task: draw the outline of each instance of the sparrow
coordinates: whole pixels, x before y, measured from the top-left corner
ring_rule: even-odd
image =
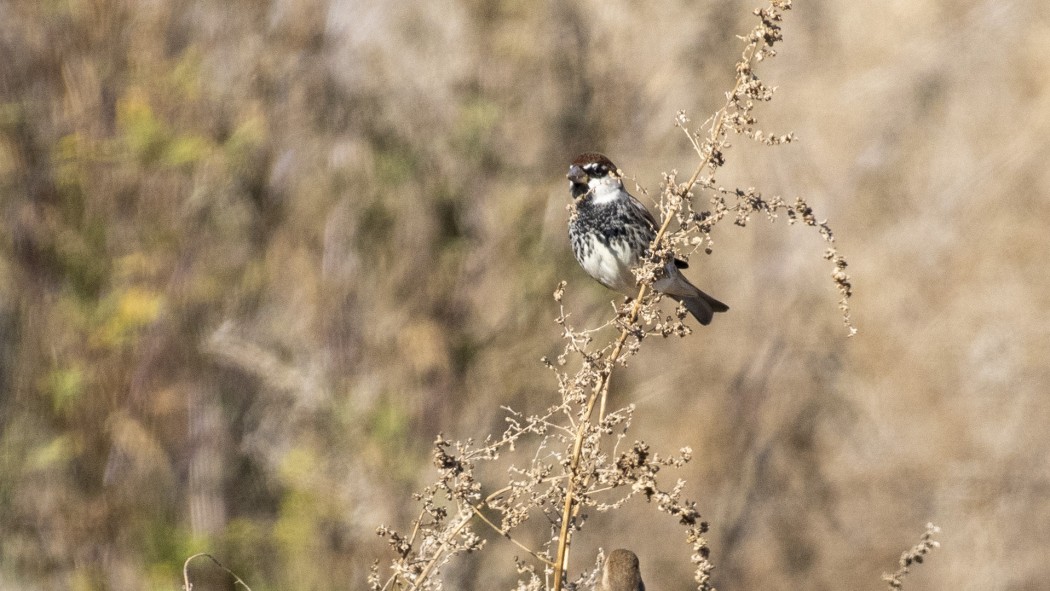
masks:
[[[596,587],[595,591],[644,591],[645,587],[640,574],[639,559],[632,551],[625,549],[618,549],[612,551],[606,559],[603,568],[601,578]]]
[[[648,256],[651,243],[657,234],[658,223],[645,206],[624,188],[620,171],[607,157],[599,153],[587,152],[576,157],[570,166],[567,176],[575,206],[569,221],[569,237],[576,260],[589,275],[607,287],[630,297],[637,296],[638,286],[633,270]],[[653,283],[654,289],[680,302],[703,326],[710,323],[714,313],[728,311],[728,306],[700,290],[679,272],[688,266],[686,262],[676,259],[667,263],[664,274]]]

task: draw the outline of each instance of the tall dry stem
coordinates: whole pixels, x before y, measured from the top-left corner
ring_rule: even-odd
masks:
[[[688,447],[671,456],[652,452],[644,441],[627,441],[627,432],[634,415],[633,404],[608,413],[608,393],[615,367],[625,365],[648,336],[686,336],[692,332],[684,323],[686,312],[680,306],[672,316],[659,310],[660,295],[652,292],[652,285],[670,258],[685,258],[703,244],[710,253],[712,228],[728,218],[743,228],[752,213],[761,212],[773,219],[783,211],[791,223],[798,221],[817,227],[829,246],[824,256],[834,263],[844,320],[851,331],[848,304],[851,286],[827,223],[817,221],[809,205],[802,198],[789,205],[779,197],[764,199],[754,188],[729,190],[716,184],[715,175],[724,164],[732,136],[740,136],[772,146],[793,141],[793,135],[767,135],[755,128],[754,105],[772,99],[773,91],[755,74],[756,63],[775,55],[774,45],[781,40],[780,22],[791,1],[774,0],[754,13],[760,21],[745,38],[733,88],[726,93],[726,103],[699,129],[689,129],[686,114],[679,113],[674,125],[683,129],[700,158],[687,181],[677,184],[674,173],[666,174],[661,193],[661,223],[650,249],[652,256],[636,271],[639,285],[637,296],[603,327],[581,331],[572,327],[563,308],[556,321],[563,331],[564,351],[556,360],[543,359],[558,378],[560,399],[540,415],[525,416],[509,408],[508,429],[498,438],[489,437],[479,446],[471,440],[453,442],[437,438],[435,460],[441,478],[416,497],[424,507],[409,539],[388,528],[379,528],[398,554],[390,577],[382,581],[375,566],[370,580],[373,589],[441,589],[438,572],[455,554],[480,550],[486,543],[472,528],[474,524],[493,530],[535,558],[536,564],[518,563],[519,589],[565,589],[573,536],[583,528],[582,508],[590,507],[602,513],[616,510],[632,497],[642,497],[686,527],[686,542],[691,546],[697,589],[711,589],[707,528],[694,502],[681,498],[685,481],[679,480],[670,488],[663,488],[655,477],[662,467],[682,467],[693,455]],[[526,465],[510,464],[508,484],[485,497],[476,465],[507,456],[519,456]],[[545,515],[551,537],[538,548],[530,548],[516,535],[536,514]],[[616,338],[598,349],[591,348],[598,334],[610,326],[618,329]],[[574,375],[561,370],[571,359],[580,366]],[[597,567],[581,575],[575,584],[593,580]],[[698,209],[693,203],[705,194],[711,209]],[[567,283],[561,282],[554,295],[560,305]]]

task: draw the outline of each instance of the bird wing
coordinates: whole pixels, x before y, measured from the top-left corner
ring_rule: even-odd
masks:
[[[630,203],[645,220],[646,220],[653,232],[657,231],[659,227],[656,220],[649,210],[647,209],[645,205],[632,195],[630,195]],[[682,269],[688,268],[688,263],[680,259],[675,258],[674,263],[675,267]]]
[[[629,195],[631,204],[637,211],[648,223],[654,232],[660,227],[654,217],[649,211],[644,204],[632,195]]]

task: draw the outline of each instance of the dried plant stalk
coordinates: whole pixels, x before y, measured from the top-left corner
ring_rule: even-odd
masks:
[[[666,489],[655,477],[661,468],[681,468],[693,457],[687,447],[670,456],[652,452],[644,441],[627,441],[627,432],[634,415],[633,404],[607,413],[609,385],[615,368],[637,352],[647,336],[687,336],[692,330],[683,323],[686,313],[680,306],[673,317],[659,311],[660,295],[652,293],[652,284],[671,257],[685,257],[702,244],[710,251],[712,229],[727,218],[744,227],[752,213],[761,212],[774,219],[783,211],[791,224],[798,221],[817,228],[830,246],[824,256],[833,261],[844,321],[852,334],[848,303],[851,289],[844,259],[835,250],[830,226],[816,219],[810,206],[800,198],[790,205],[778,197],[765,199],[754,189],[726,190],[715,183],[715,174],[724,164],[731,137],[740,136],[769,145],[793,142],[793,134],[769,135],[755,128],[754,104],[772,99],[774,89],[764,84],[755,73],[754,64],[775,55],[774,45],[781,40],[780,22],[791,0],[771,0],[766,7],[754,11],[760,22],[744,39],[745,47],[736,68],[736,80],[724,104],[699,130],[688,130],[689,119],[680,112],[674,125],[685,130],[700,159],[686,183],[676,183],[674,173],[665,175],[661,193],[661,223],[650,250],[651,258],[637,270],[639,294],[613,319],[597,329],[580,331],[571,326],[563,308],[556,322],[561,327],[565,350],[554,360],[542,360],[558,379],[560,399],[540,415],[526,416],[508,408],[508,428],[497,438],[489,437],[484,443],[449,441],[440,436],[435,443],[435,462],[441,477],[415,498],[424,505],[409,537],[383,526],[379,530],[396,552],[391,575],[383,581],[375,564],[370,580],[373,591],[390,589],[441,590],[440,569],[456,554],[480,550],[485,544],[473,527],[490,528],[528,553],[536,563],[517,562],[518,590],[565,589],[572,537],[584,526],[581,510],[589,507],[601,512],[615,511],[631,498],[641,497],[685,526],[698,590],[711,590],[707,526],[693,502],[682,498],[683,480]],[[477,464],[515,455],[525,463],[510,465],[507,484],[486,495],[476,473]],[[543,515],[551,537],[539,547],[531,548],[515,535],[538,515]],[[594,349],[595,336],[611,326],[619,329],[615,339]],[[693,203],[701,193],[710,195],[710,210],[696,210]],[[593,582],[601,561],[573,584]],[[562,281],[553,296],[560,305],[566,284]],[[573,375],[561,369],[571,361],[580,365]]]
[[[932,537],[941,531],[932,523],[927,523],[926,530],[920,539],[919,543],[903,553],[899,561],[899,567],[893,574],[884,574],[882,578],[888,585],[890,591],[898,591],[902,589],[904,577],[909,574],[911,565],[922,564],[927,554],[941,545]]]

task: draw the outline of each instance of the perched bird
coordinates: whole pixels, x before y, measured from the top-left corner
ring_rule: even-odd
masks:
[[[596,587],[595,591],[644,591],[645,587],[640,574],[639,559],[632,551],[624,549],[617,549],[612,551],[606,559],[603,568],[601,578]]]
[[[632,269],[642,262],[658,229],[656,221],[646,207],[625,189],[618,169],[605,155],[589,152],[580,155],[572,162],[567,176],[576,206],[569,222],[569,236],[575,258],[587,273],[604,285],[630,297],[637,296],[638,286]],[[676,259],[667,264],[665,271],[653,284],[654,289],[683,303],[688,311],[704,326],[710,323],[714,313],[727,311],[729,307],[695,287],[678,270],[687,267],[686,262]]]

